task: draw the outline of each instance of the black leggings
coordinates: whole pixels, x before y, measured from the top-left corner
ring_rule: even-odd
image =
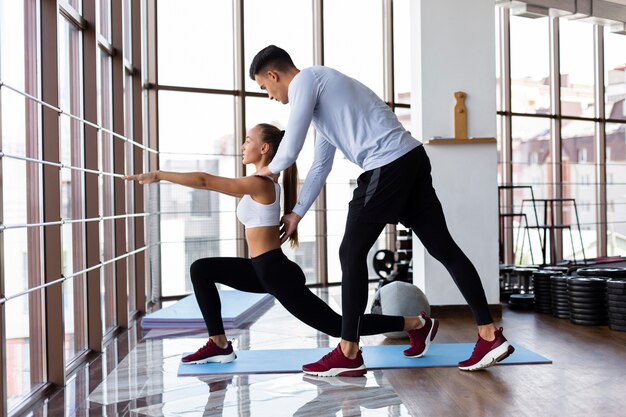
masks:
[[[288,259],[279,247],[252,259],[238,258],[205,258],[197,260],[191,265],[190,272],[195,295],[200,308],[210,336],[224,335],[220,298],[215,284],[220,283],[241,291],[256,293],[270,293],[293,315],[306,324],[333,337],[341,336],[342,318],[305,285],[306,279],[300,267]],[[391,316],[366,314],[359,317],[360,335],[369,335],[404,330],[404,318],[400,316]]]
[[[359,319],[366,309],[368,290],[368,271],[365,258],[387,223],[395,223],[399,222],[412,229],[429,253],[444,265],[472,310],[478,325],[489,324],[493,322],[479,275],[471,262],[455,242],[449,232],[441,204],[432,185],[430,162],[422,145],[401,158],[375,171],[367,171],[360,179],[359,186],[350,205],[346,227],[339,253],[342,271],[342,302],[343,320],[341,337],[346,340],[357,342],[359,335],[364,335],[359,330]],[[382,223],[374,219],[383,219]]]

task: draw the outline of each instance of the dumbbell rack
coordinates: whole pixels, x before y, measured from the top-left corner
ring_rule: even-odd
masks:
[[[398,271],[405,269],[410,277],[412,277],[412,240],[412,230],[410,229],[396,229],[396,252],[395,257]],[[409,280],[412,281],[412,278]]]

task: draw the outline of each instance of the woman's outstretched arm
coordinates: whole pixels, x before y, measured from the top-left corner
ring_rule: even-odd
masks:
[[[210,190],[226,194],[237,197],[241,197],[245,194],[255,196],[262,192],[267,186],[267,180],[256,176],[237,178],[232,178],[222,177],[202,172],[188,172],[184,173],[161,171],[155,171],[141,174],[124,176],[125,180],[137,181],[140,184],[149,184],[163,180],[177,184],[193,188]]]

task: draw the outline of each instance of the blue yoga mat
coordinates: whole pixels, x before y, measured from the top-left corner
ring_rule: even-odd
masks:
[[[236,351],[237,359],[229,363],[186,364],[180,363],[177,376],[193,376],[217,374],[293,373],[301,372],[302,364],[316,362],[332,348],[313,348],[308,349],[250,350]],[[474,346],[472,342],[461,344],[432,344],[425,357],[419,358],[405,358],[402,351],[409,346],[401,345],[363,346],[363,355],[367,370],[382,369],[428,367],[456,367],[459,361],[467,359],[470,355]],[[497,364],[542,364],[551,363],[553,361],[513,343],[515,353]]]
[[[274,297],[268,294],[249,293],[233,290],[219,291],[222,308],[222,315],[225,329],[236,328],[254,319],[266,310],[274,301]],[[141,325],[143,329],[173,328],[180,329],[204,329],[205,325],[202,315],[194,295],[190,295],[169,306],[146,315],[142,320]]]

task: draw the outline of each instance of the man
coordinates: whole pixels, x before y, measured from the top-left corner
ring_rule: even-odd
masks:
[[[359,319],[366,309],[368,289],[367,253],[387,224],[400,222],[415,232],[431,255],[445,266],[473,311],[478,327],[478,341],[470,358],[458,364],[461,370],[475,370],[490,366],[510,355],[513,349],[493,322],[478,273],[470,261],[450,236],[441,205],[432,186],[429,160],[421,143],[410,136],[387,105],[363,84],[333,69],[319,66],[300,70],[296,68],[287,52],[271,44],[256,55],[250,67],[249,75],[270,98],[292,107],[282,144],[272,162],[256,175],[270,175],[284,170],[298,158],[311,121],[317,132],[313,162],[292,213],[283,217],[282,241],[293,232],[320,192],[331,169],[336,148],[365,171],[359,178],[349,208],[345,230],[339,253],[342,270],[342,338],[336,349],[317,362],[303,366],[304,372],[321,376],[352,375],[365,368],[359,347]],[[410,356],[419,357],[425,353],[437,330],[437,321],[423,315],[421,329],[408,333],[425,349]]]

